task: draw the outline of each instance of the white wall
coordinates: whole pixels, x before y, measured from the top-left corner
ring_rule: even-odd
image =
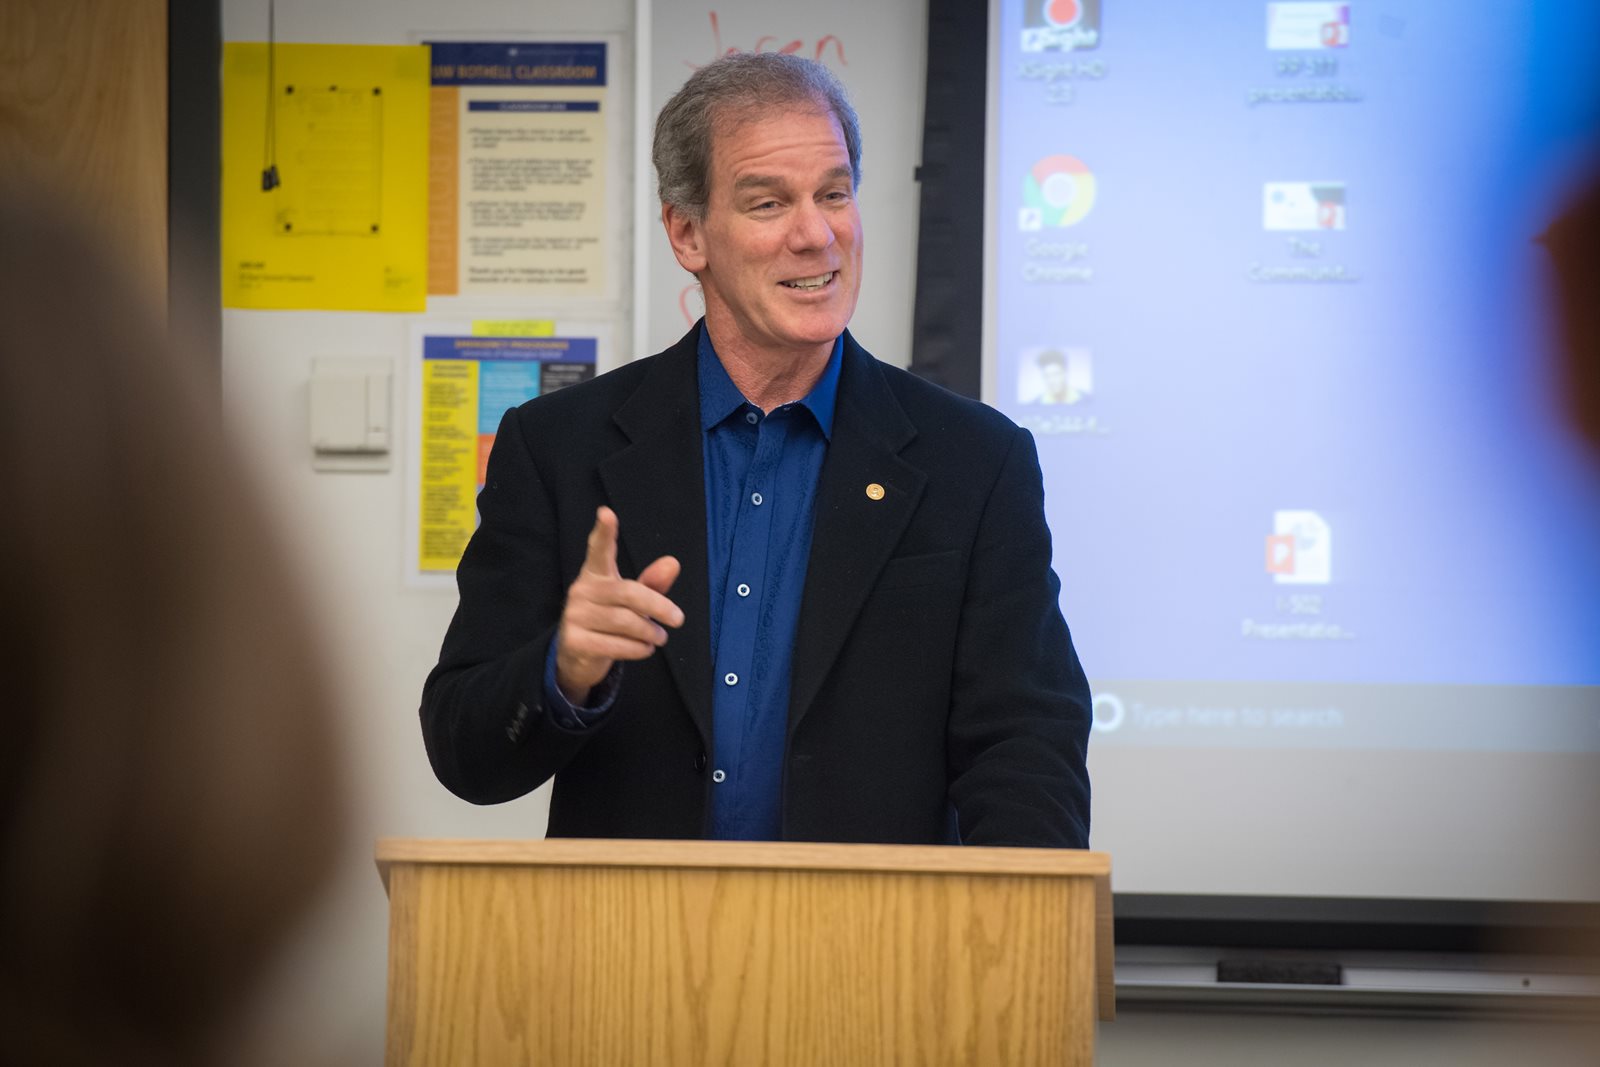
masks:
[[[398,443],[396,468],[386,474],[315,474],[309,466],[306,387],[312,358],[322,356],[381,356],[395,360],[395,413],[402,412],[409,315],[227,311],[224,316],[224,384],[229,416],[256,453],[283,522],[300,545],[335,635],[330,655],[340,669],[355,818],[348,854],[322,907],[284,960],[256,1025],[264,1043],[260,1062],[359,1064],[382,1060],[387,906],[370,857],[376,836],[529,837],[542,835],[548,807],[542,792],[512,804],[478,809],[456,800],[436,783],[425,760],[416,715],[420,687],[454,607],[454,593],[401,587],[404,440]],[[903,364],[909,357],[917,198],[910,174],[920,142],[925,13],[919,0],[825,4],[816,22],[765,0],[720,13],[722,44],[751,47],[764,35],[813,42],[831,32],[844,42],[847,65],[830,61],[856,95],[865,128],[868,179],[863,191],[868,271],[856,333],[884,359]],[[1501,1064],[1516,1058],[1542,1064],[1590,1063],[1550,1047],[1552,1031],[1524,1024],[1202,1015],[1131,1011],[1101,1031],[1102,1062],[1109,1064]],[[280,41],[405,44],[419,31],[620,32],[633,40],[634,0],[564,0],[550,5],[490,0],[340,0],[279,0],[277,27]],[[710,5],[658,0],[653,17],[659,46],[651,83],[658,98],[688,56],[711,53]],[[267,0],[223,0],[223,32],[226,40],[264,40]],[[647,331],[656,345],[678,335],[674,294]],[[884,91],[898,100],[891,119],[877,120],[869,100]],[[650,181],[642,161],[629,172]]]
[[[312,359],[327,356],[381,356],[395,361],[395,417],[403,415],[409,315],[230,311],[224,312],[223,390],[230,418],[254,446],[284,523],[301,546],[336,637],[333,655],[344,686],[345,730],[356,816],[347,856],[323,906],[283,964],[259,1021],[268,1063],[378,1064],[382,1056],[388,906],[371,859],[373,840],[384,835],[436,837],[539,837],[544,831],[548,808],[545,790],[511,804],[479,809],[458,800],[437,784],[424,756],[417,714],[421,686],[455,606],[454,591],[423,591],[401,587],[405,433],[400,433],[394,468],[387,474],[319,474],[311,471],[307,431],[307,387]],[[455,0],[450,4],[393,0],[278,0],[277,39],[287,42],[412,44],[418,31],[626,33],[629,45],[613,62],[627,70],[631,92],[633,0],[588,0],[551,6],[500,0]],[[224,40],[266,40],[266,0],[223,0]]]

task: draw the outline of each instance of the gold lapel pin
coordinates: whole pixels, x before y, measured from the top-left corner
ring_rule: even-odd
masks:
[[[883,486],[875,482],[869,484],[865,490],[867,496],[871,499],[875,501],[883,499],[885,495],[885,490]]]

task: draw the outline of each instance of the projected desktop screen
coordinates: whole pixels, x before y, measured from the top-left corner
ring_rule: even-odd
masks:
[[[1064,609],[1095,689],[1095,845],[1117,854],[1119,891],[1545,899],[1600,898],[1600,457],[1586,457],[1560,421],[1550,370],[1539,235],[1572,187],[1600,99],[1600,5],[1581,0],[1479,6],[1420,0],[1187,4],[1126,0],[1003,0],[991,10],[985,398],[1033,432],[1040,453]]]

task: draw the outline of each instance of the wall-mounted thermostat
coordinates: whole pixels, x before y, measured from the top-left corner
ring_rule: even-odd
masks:
[[[392,429],[391,412],[392,361],[381,358],[359,359],[314,359],[310,383],[310,439],[313,469],[336,471],[388,471],[391,466]]]

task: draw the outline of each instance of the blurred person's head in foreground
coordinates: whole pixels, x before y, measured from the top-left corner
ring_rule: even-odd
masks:
[[[195,1063],[218,1056],[216,1039],[329,871],[343,823],[333,719],[310,628],[285,559],[221,429],[220,397],[203,393],[193,356],[169,351],[156,320],[84,237],[14,190],[0,197],[0,528],[0,677],[7,679],[6,736],[0,756],[0,1061],[20,1063]]]
[[[1600,173],[1596,175],[1541,238],[1549,249],[1555,269],[1555,292],[1562,357],[1562,392],[1575,424],[1592,448],[1600,454]]]

